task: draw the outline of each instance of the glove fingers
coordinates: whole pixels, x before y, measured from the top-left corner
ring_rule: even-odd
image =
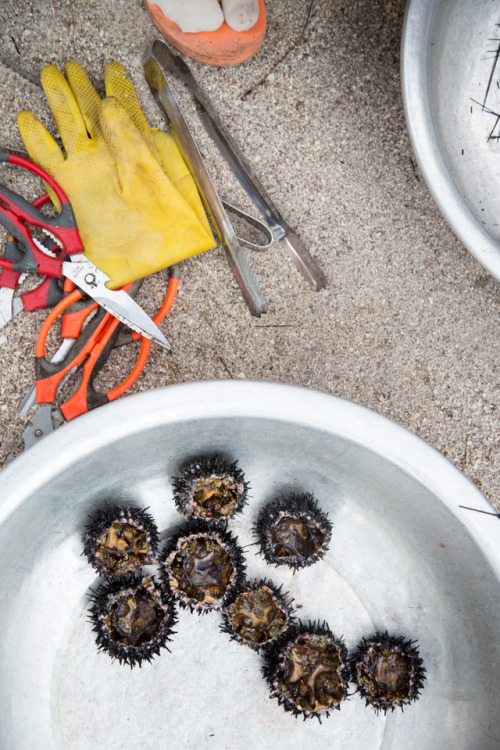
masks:
[[[133,184],[138,173],[151,180],[152,186],[160,174],[160,179],[166,179],[159,162],[153,155],[144,138],[134,125],[128,114],[119,101],[113,97],[107,97],[102,103],[100,120],[103,134],[105,138],[109,149],[115,161],[122,188]],[[133,204],[135,196],[128,196]]]
[[[160,156],[164,171],[194,211],[200,222],[207,232],[211,235],[211,231],[207,216],[195,182],[172,136],[171,136],[156,128],[153,128],[153,134]]]
[[[85,124],[86,129],[91,137],[95,139],[99,131],[99,112],[101,104],[101,99],[81,65],[73,61],[69,61],[65,66],[65,74],[70,88],[77,103]]]
[[[18,127],[23,141],[31,159],[37,163],[50,174],[53,174],[53,166],[64,162],[65,158],[58,145],[54,139],[42,124],[31,111],[25,110],[19,113],[17,117]]]
[[[72,150],[82,150],[88,139],[88,135],[84,119],[69,85],[60,71],[54,65],[49,65],[42,70],[41,79],[42,85],[66,151],[69,155]]]
[[[105,84],[106,96],[113,97],[119,101],[133,122],[137,129],[145,138],[148,144],[155,154],[155,147],[152,132],[140,105],[134,88],[123,67],[117,62],[109,62],[105,68]]]

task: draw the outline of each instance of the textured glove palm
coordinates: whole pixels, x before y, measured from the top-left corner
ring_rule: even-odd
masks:
[[[106,68],[106,99],[101,99],[80,65],[70,61],[65,67],[66,78],[52,65],[42,71],[42,84],[64,146],[65,154],[32,112],[24,111],[18,114],[18,125],[29,155],[57,180],[71,201],[87,256],[111,278],[111,286],[119,286],[155,272],[215,245],[198,194],[193,195],[191,186],[180,181],[180,155],[168,147],[172,164],[163,161],[161,144],[166,140],[170,145],[170,137],[159,131],[155,133],[148,127],[132,86],[120,65],[111,62]],[[180,190],[168,175],[169,171],[180,186]]]

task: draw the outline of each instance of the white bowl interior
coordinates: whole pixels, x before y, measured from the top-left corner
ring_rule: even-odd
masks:
[[[451,465],[413,436],[407,436],[415,449],[405,468],[362,444],[363,424],[369,432],[378,424],[387,451],[408,433],[368,411],[327,396],[285,386],[250,385],[251,399],[243,403],[244,383],[228,390],[217,384],[182,386],[133,397],[64,428],[21,460],[17,460],[0,478],[0,490],[11,492],[28,469],[46,477],[11,507],[0,526],[0,559],[5,578],[0,597],[2,679],[0,683],[2,746],[11,750],[36,748],[101,749],[113,746],[136,750],[146,746],[244,748],[330,748],[435,748],[457,750],[496,748],[500,736],[498,619],[500,590],[489,552],[478,546],[477,535],[424,483],[415,477],[415,457],[423,455],[459,480],[460,491],[452,501],[477,504],[481,496]],[[403,712],[377,716],[356,694],[324,722],[296,720],[270,699],[260,672],[260,657],[219,632],[219,614],[201,617],[181,612],[170,652],[133,671],[97,653],[86,611],[88,590],[97,580],[82,554],[81,535],[89,514],[104,498],[149,507],[163,533],[182,520],[173,505],[171,479],[185,458],[216,450],[238,460],[251,485],[251,498],[245,511],[230,526],[244,547],[249,576],[267,576],[293,594],[302,620],[326,620],[336,635],[343,635],[349,649],[378,628],[416,639],[428,673],[421,699]],[[287,568],[266,566],[253,545],[252,525],[261,506],[281,490],[311,491],[334,523],[331,547],[324,560],[293,575]],[[310,409],[329,428],[303,422]],[[360,440],[342,434],[350,417]],[[192,416],[197,397],[200,417]]]
[[[500,45],[498,5],[490,0],[408,0],[402,49],[403,94],[408,126],[415,152],[426,181],[438,205],[451,227],[467,249],[500,281],[500,240],[499,203],[500,183],[498,164],[500,156],[500,59],[498,52]]]

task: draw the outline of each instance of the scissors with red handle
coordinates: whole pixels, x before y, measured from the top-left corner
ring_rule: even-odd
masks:
[[[0,162],[21,167],[36,175],[52,188],[61,205],[60,213],[55,217],[49,217],[21,196],[4,185],[0,185],[0,222],[24,248],[24,255],[21,266],[4,259],[0,259],[0,266],[14,271],[37,273],[41,275],[69,278],[85,293],[94,299],[109,312],[141,335],[157,341],[166,348],[171,348],[169,343],[156,325],[140,306],[123,290],[113,290],[108,288],[109,277],[83,255],[84,250],[72,207],[65,193],[56,181],[40,167],[24,157],[11,153],[0,153]],[[33,234],[30,227],[37,227],[54,239],[60,247],[60,252],[53,257],[44,252],[41,244]]]

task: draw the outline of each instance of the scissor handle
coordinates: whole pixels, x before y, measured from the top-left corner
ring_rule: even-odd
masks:
[[[18,244],[13,235],[9,235],[6,244],[4,252],[4,257],[0,259],[1,274],[0,275],[0,286],[11,289],[16,289],[18,285],[22,272],[13,270],[13,265],[20,257],[24,257],[24,253],[19,250]]]
[[[25,267],[12,269],[21,271],[34,272],[44,275],[61,276],[61,264],[66,256],[75,253],[84,253],[84,248],[78,230],[72,207],[65,193],[56,181],[43,169],[26,158],[10,153],[0,153],[0,163],[8,163],[22,167],[42,178],[54,191],[61,204],[61,212],[55,217],[47,217],[24,198],[4,185],[0,185],[0,222],[24,247],[27,255],[24,261]],[[27,224],[47,230],[56,237],[63,249],[57,258],[50,258],[40,251],[29,229]]]
[[[0,275],[0,286],[12,289],[16,289],[21,276],[24,271],[22,267],[25,260],[25,252],[20,249],[14,235],[9,234],[4,253],[4,257],[0,259],[1,274]],[[44,193],[33,201],[32,205],[36,208],[40,208],[50,200],[49,194]]]
[[[89,298],[82,297],[82,299],[75,302],[71,307],[73,309],[63,311],[61,318],[61,330],[60,334],[62,339],[76,339],[80,335],[84,325],[90,314],[98,308],[100,304]],[[63,293],[67,295],[74,290],[75,285],[69,278],[64,278]]]
[[[97,391],[94,387],[94,380],[99,371],[103,367],[115,345],[115,342],[119,332],[119,328],[124,324],[106,312],[107,325],[95,339],[93,345],[83,363],[83,370],[80,385],[73,395],[66,401],[60,407],[64,417],[68,421],[110,401],[108,394]]]
[[[24,168],[38,176],[53,189],[62,206],[65,204],[71,204],[65,192],[51,175],[50,175],[38,165],[29,159],[20,155],[9,152],[2,152],[0,155],[0,163],[7,163]]]
[[[105,331],[110,319],[117,320],[103,309],[97,313],[94,319],[83,331],[75,341],[70,351],[64,359],[58,363],[47,362],[45,356],[47,336],[56,319],[72,304],[82,298],[82,294],[78,289],[70,293],[57,305],[50,312],[43,324],[37,342],[35,352],[36,398],[38,403],[53,403],[55,399],[57,388],[65,376],[75,367],[83,363],[101,334]]]
[[[60,406],[65,419],[69,421],[82,414],[119,397],[136,381],[145,366],[151,346],[150,340],[133,332],[128,341],[142,339],[138,358],[132,370],[122,383],[105,393],[95,390],[94,379],[114,347],[121,327],[120,321],[103,310],[97,314],[95,319],[80,333],[73,331],[78,337],[70,352],[62,362],[57,364],[47,362],[45,355],[46,342],[49,331],[59,315],[63,315],[63,322],[72,314],[64,312],[72,305],[80,301],[82,297],[80,290],[74,290],[67,295],[49,314],[41,329],[36,346],[36,398],[38,403],[54,403],[58,386],[66,375],[74,368],[82,365],[82,377],[78,388],[72,396]],[[161,322],[172,305],[175,298],[179,282],[176,270],[174,269],[163,304],[154,319],[155,323]],[[93,303],[87,308],[87,316],[98,303]],[[83,316],[81,312],[77,320],[81,330]],[[131,283],[123,287],[126,292],[132,287]]]
[[[151,346],[151,340],[145,337],[141,337],[137,332],[131,331],[131,338],[135,341],[142,339],[139,354],[135,364],[128,376],[117,386],[105,393],[99,392],[94,388],[93,381],[98,371],[111,351],[112,347],[105,350],[102,355],[103,363],[98,357],[93,364],[89,359],[84,365],[84,372],[80,386],[70,399],[63,403],[60,408],[65,418],[69,421],[82,414],[105,403],[113,401],[119,397],[132,386],[143,370],[148,358]],[[166,296],[160,309],[152,320],[157,324],[162,321],[170,309],[175,299],[178,289],[179,281],[178,268],[172,265],[170,278]],[[116,337],[113,342],[113,347],[116,341]]]
[[[59,284],[59,279],[55,277],[44,277],[41,283],[34,288],[20,295],[24,310],[29,311],[53,307],[60,302],[64,295],[64,293]]]

